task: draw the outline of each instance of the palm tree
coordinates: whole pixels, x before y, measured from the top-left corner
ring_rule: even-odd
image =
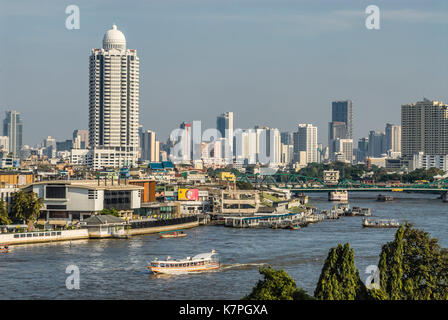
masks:
[[[31,192],[26,195],[27,202],[26,211],[26,218],[28,222],[34,224],[34,220],[35,222],[39,216],[40,212],[40,211],[43,207],[43,199],[39,197],[36,193],[32,192]]]
[[[27,200],[25,192],[22,190],[16,192],[12,194],[12,215],[15,219],[20,220],[26,220],[26,208]]]
[[[38,217],[41,210],[43,206],[43,199],[38,197],[36,193],[32,192],[26,193],[23,190],[13,193],[13,198],[12,213],[15,218],[20,220],[24,220],[27,222],[29,230],[33,228],[34,222]]]

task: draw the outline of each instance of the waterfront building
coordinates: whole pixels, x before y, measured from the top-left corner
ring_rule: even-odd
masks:
[[[12,110],[7,110],[5,118],[3,122],[3,136],[7,136],[9,139],[9,148],[8,152],[12,152],[14,156],[17,155],[22,146],[22,133],[23,127],[19,112]]]
[[[332,122],[341,122],[345,123],[346,127],[346,136],[340,138],[353,139],[353,125],[352,104],[352,100],[345,100],[341,101],[332,101]]]
[[[43,206],[37,223],[42,225],[47,224],[55,226],[75,223],[98,213],[104,209],[115,209],[120,212],[126,213],[133,212],[134,209],[140,208],[141,198],[141,194],[144,189],[142,186],[126,184],[118,181],[109,180],[72,180],[70,181],[50,181],[36,182],[29,185],[24,188],[24,192],[33,192],[43,199]]]
[[[116,167],[136,165],[138,159],[139,143],[138,131],[139,117],[139,58],[135,49],[127,49],[125,35],[114,26],[104,34],[102,49],[92,49],[89,68],[90,77],[89,94],[89,144],[92,149],[95,169],[109,166]]]
[[[422,152],[427,155],[444,155],[448,154],[448,106],[440,101],[433,101],[425,99],[418,102],[401,106],[401,125],[402,129],[401,136],[401,148],[402,156],[407,160],[412,160],[414,154]]]
[[[294,133],[294,162],[301,162],[300,157],[300,152],[302,151],[306,152],[306,164],[310,163],[317,162],[317,132],[318,132],[317,128],[311,124],[298,124],[298,131]]]

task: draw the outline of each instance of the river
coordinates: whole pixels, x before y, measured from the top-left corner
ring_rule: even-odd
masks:
[[[338,220],[326,220],[299,230],[237,229],[220,226],[203,226],[187,230],[188,237],[173,239],[161,239],[156,235],[136,236],[126,240],[122,239],[87,240],[68,242],[15,246],[12,252],[0,255],[0,299],[189,299],[193,300],[210,299],[239,299],[249,293],[260,277],[257,268],[265,263],[283,269],[294,278],[298,285],[312,295],[330,247],[348,242],[355,251],[355,261],[363,280],[368,276],[364,271],[368,265],[377,264],[382,245],[393,239],[396,229],[362,229],[362,217],[344,217]],[[443,203],[436,195],[424,194],[392,194],[396,200],[389,202],[376,202],[376,193],[350,193],[350,206],[371,207],[373,217],[406,220],[437,238],[442,246],[448,247],[448,203]],[[161,259],[166,257],[181,258],[213,250],[218,252],[223,266],[220,270],[206,273],[175,275],[153,275],[145,267],[147,263],[157,257]],[[74,264],[80,269],[80,289],[71,290],[66,289],[66,267]],[[330,209],[334,204],[327,201],[327,194],[310,194],[310,203],[321,209]]]

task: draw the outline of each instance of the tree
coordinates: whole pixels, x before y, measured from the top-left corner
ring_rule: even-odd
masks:
[[[0,225],[6,225],[11,224],[11,220],[8,215],[8,207],[6,202],[2,200],[0,200]]]
[[[41,210],[43,206],[43,199],[38,197],[36,193],[32,192],[26,193],[22,190],[17,192],[13,193],[12,198],[12,216],[17,220],[25,220],[28,224],[28,229],[32,229],[34,222],[38,217]]]
[[[242,299],[247,300],[305,300],[312,299],[312,297],[306,294],[306,292],[302,289],[297,288],[294,280],[283,270],[276,270],[269,266],[260,268],[259,271],[264,277],[264,279],[258,281],[250,294]]]
[[[20,191],[14,192],[12,195],[12,216],[17,220],[26,220],[26,212],[27,200],[25,192],[22,190]]]
[[[325,262],[317,285],[315,290],[314,297],[321,300],[346,300],[365,299],[367,296],[367,290],[359,275],[359,271],[356,269],[354,259],[354,252],[347,242],[343,247],[340,243],[336,248],[331,248]]]
[[[444,300],[448,299],[448,254],[447,250],[440,247],[437,239],[432,238],[424,231],[413,228],[411,224],[406,223],[397,230],[394,241],[388,243],[383,246],[379,261],[380,281],[381,289],[388,298],[392,300]]]
[[[120,213],[114,208],[108,209],[104,208],[100,213],[102,215],[112,215],[118,217],[120,217]]]

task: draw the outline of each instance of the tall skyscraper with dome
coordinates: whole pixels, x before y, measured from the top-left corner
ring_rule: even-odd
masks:
[[[103,39],[103,47],[99,49],[92,49],[90,57],[89,72],[89,142],[91,149],[91,158],[89,162],[96,169],[111,167],[133,166],[138,161],[139,141],[138,131],[139,117],[139,60],[136,49],[126,49],[126,40],[124,35],[114,24],[111,29],[106,32]]]

